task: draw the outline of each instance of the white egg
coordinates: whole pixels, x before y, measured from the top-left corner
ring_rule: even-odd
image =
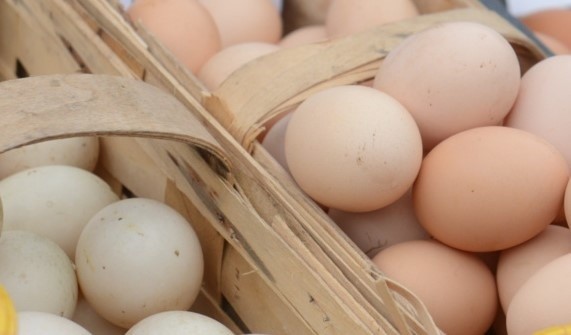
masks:
[[[18,335],[90,335],[92,334],[82,327],[69,319],[48,313],[26,311],[28,312],[22,312],[18,314]]]
[[[76,308],[72,320],[86,329],[94,335],[124,335],[127,330],[114,325],[96,313],[86,300],[80,294]]]
[[[99,141],[97,137],[76,137],[72,138],[58,139],[29,145],[0,154],[0,180],[10,175],[23,170],[35,167],[47,165],[66,165],[75,166],[90,171],[94,171],[99,155]]]
[[[43,236],[31,232],[21,231],[5,231],[0,239],[0,281],[10,296],[18,312],[25,311],[37,311],[50,313],[69,318],[73,315],[76,306],[78,294],[78,284],[72,263],[65,253],[57,244]]]
[[[4,214],[4,230],[28,230],[45,236],[56,242],[73,261],[77,241],[83,228],[94,214],[107,205],[120,199],[103,180],[94,174],[85,170],[71,166],[55,165],[33,168],[19,172],[0,181],[0,195],[2,199]]]
[[[104,208],[92,218],[82,232],[77,245],[76,258],[77,273],[81,289],[86,299],[97,313],[114,324],[126,329],[149,315],[168,310],[185,310],[189,309],[199,293],[203,274],[203,259],[201,247],[194,231],[185,218],[169,206],[154,200],[139,198],[132,198],[119,201]]]
[[[132,327],[125,335],[153,335],[158,334],[181,335],[234,335],[234,333],[221,323],[211,318],[204,315],[188,311],[170,311],[160,313],[147,317]]]

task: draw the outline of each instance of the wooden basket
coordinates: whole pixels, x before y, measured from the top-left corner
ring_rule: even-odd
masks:
[[[164,201],[186,215],[199,233],[206,257],[205,280],[200,298],[192,308],[225,322],[238,333],[247,331],[274,334],[439,334],[438,330],[422,303],[404,287],[385,277],[318,207],[303,194],[256,140],[264,122],[301,102],[310,94],[326,87],[369,80],[388,51],[407,35],[438,22],[465,19],[486,23],[504,34],[516,49],[524,70],[544,56],[525,36],[497,15],[484,9],[475,1],[416,1],[423,13],[433,13],[413,20],[388,25],[360,34],[337,40],[278,52],[248,64],[236,72],[216,92],[209,92],[141,27],[134,28],[123,16],[119,7],[105,0],[0,0],[0,79],[14,79],[19,77],[83,72],[125,77],[75,75],[31,78],[38,92],[51,92],[44,97],[48,101],[58,94],[81,96],[86,90],[98,98],[67,102],[55,106],[45,103],[32,106],[37,112],[32,115],[11,114],[0,130],[0,150],[4,151],[28,143],[54,138],[88,134],[101,136],[102,148],[99,171],[117,187],[135,195]],[[256,84],[236,90],[235,83],[249,82],[251,77],[257,77]],[[1,87],[0,92],[13,92],[12,82]],[[85,109],[80,113],[68,104],[80,104]],[[132,95],[117,95],[124,85]],[[29,95],[16,100],[19,104],[32,99]],[[141,109],[140,99],[149,102],[150,107]],[[54,80],[63,88],[52,93]],[[3,113],[18,105],[0,106]],[[267,70],[277,68],[282,70],[269,76]],[[28,82],[17,89],[30,90]],[[313,68],[311,77],[306,75],[306,68]]]

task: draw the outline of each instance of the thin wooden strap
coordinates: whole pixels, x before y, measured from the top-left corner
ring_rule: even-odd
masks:
[[[137,80],[115,76],[87,74],[58,74],[11,80],[0,83],[0,153],[24,145],[47,140],[68,137],[91,135],[103,136],[112,135],[166,139],[180,141],[200,147],[212,153],[227,165],[228,161],[221,146],[207,131],[195,116],[191,113],[175,98],[155,87]]]

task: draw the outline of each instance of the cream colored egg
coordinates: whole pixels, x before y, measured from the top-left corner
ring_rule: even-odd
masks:
[[[375,210],[388,205],[400,198],[412,185],[420,168],[422,157],[422,145],[418,127],[411,116],[404,107],[391,97],[375,89],[356,85],[348,85],[326,89],[311,96],[294,111],[286,131],[285,150],[287,164],[293,177],[303,191],[319,203],[327,207],[354,212],[363,212]]]
[[[270,0],[242,0],[238,1],[216,0],[199,0],[212,16],[220,33],[223,48],[240,43],[254,42],[277,43],[281,37],[282,33],[282,21],[279,10]]]
[[[176,211],[168,206],[155,200],[140,198],[123,199],[104,208],[94,215],[82,232],[77,246],[76,261],[77,273],[81,290],[85,298],[98,314],[119,327],[128,328],[146,317],[159,312],[170,310],[188,310],[200,291],[203,272],[203,259],[201,247],[196,234],[187,220]]]
[[[158,313],[150,316],[140,321],[129,330],[125,335],[153,335],[158,334],[181,335],[234,335],[234,333],[220,322],[204,315],[198,313],[187,311],[168,311],[166,312]]]
[[[18,335],[91,335],[91,333],[76,323],[66,318],[47,313],[26,311],[24,312],[18,313]]]
[[[453,22],[436,25],[408,37],[389,53],[375,76],[374,87],[390,95],[403,104],[413,116],[421,131],[424,147],[427,151],[446,138],[461,131],[480,126],[498,125],[509,112],[517,96],[520,83],[520,68],[516,53],[504,37],[490,27],[481,24],[468,22]]]
[[[4,231],[0,240],[0,281],[9,294],[18,312],[27,311],[45,312],[68,318],[72,316],[75,310],[78,296],[78,286],[73,265],[65,253],[57,244],[42,236],[31,232],[21,231]]]
[[[28,230],[45,236],[56,242],[66,253],[73,260],[75,256],[75,249],[77,241],[82,230],[92,216],[103,207],[118,200],[118,197],[104,181],[93,173],[76,167],[59,165],[43,166],[22,171],[12,175],[0,181],[0,196],[2,200],[4,215],[4,230]]]
[[[411,18],[417,16],[419,13],[413,1],[409,0],[361,0],[357,1],[351,0],[335,0],[331,2],[326,15],[325,24],[328,35],[333,38],[357,33],[384,24]]]
[[[280,48],[274,44],[259,42],[247,42],[233,45],[223,49],[211,57],[200,70],[197,75],[198,79],[211,91],[216,90],[222,83],[226,79],[235,71],[242,66],[260,57],[275,52]]]
[[[99,139],[96,137],[76,137],[72,138],[57,139],[29,145],[0,154],[0,180],[7,176],[26,169],[40,166],[51,165],[68,165],[75,166],[90,171],[94,170],[98,159],[99,151]]]
[[[285,135],[290,118],[291,120],[292,113],[288,113],[271,127],[263,138],[262,145],[275,160],[287,171],[289,171],[287,164],[285,153]]]
[[[82,326],[94,335],[124,335],[127,330],[114,325],[96,313],[86,300],[80,294],[74,314],[71,320]]]

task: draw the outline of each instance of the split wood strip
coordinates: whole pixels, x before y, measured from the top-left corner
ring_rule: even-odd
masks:
[[[71,74],[69,75],[57,75],[39,76],[7,81],[0,83],[0,107],[3,130],[0,134],[0,152],[40,141],[64,137],[118,135],[169,139],[181,141],[201,147],[228,164],[223,151],[214,138],[201,126],[199,121],[177,100],[155,87],[136,80],[121,77],[101,75]]]
[[[530,63],[526,58],[531,58],[533,63],[544,57],[523,34],[494,12],[487,10],[471,8],[463,8],[439,13],[423,15],[412,19],[387,24],[365,32],[326,42],[285,49],[259,58],[245,65],[230,75],[212,95],[205,98],[205,105],[241,144],[251,152],[252,144],[264,129],[264,123],[282,113],[289,110],[313,92],[329,87],[372,79],[384,57],[407,36],[439,23],[458,21],[468,21],[482,23],[495,29],[503,35],[515,46],[519,48],[519,55],[523,63]]]

